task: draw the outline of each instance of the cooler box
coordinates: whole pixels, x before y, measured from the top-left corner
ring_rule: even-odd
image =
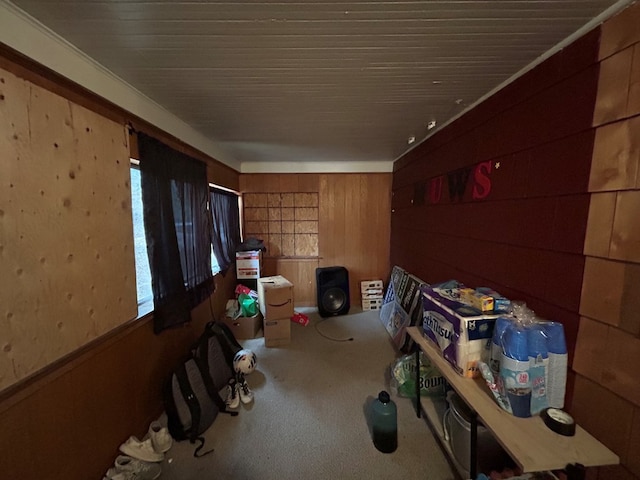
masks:
[[[446,360],[463,376],[473,378],[481,376],[476,364],[482,357],[492,336],[496,315],[485,314],[456,300],[455,296],[444,290],[440,291],[437,287],[423,285],[421,288],[423,308],[423,334],[434,342],[438,346]]]
[[[258,301],[260,309],[265,321],[270,320],[276,320],[285,318],[289,322],[294,313],[294,306],[293,285],[285,278],[281,276],[272,276],[258,279]]]

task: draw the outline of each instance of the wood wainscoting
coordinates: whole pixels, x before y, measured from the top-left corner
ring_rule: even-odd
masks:
[[[153,334],[152,315],[131,322],[104,336],[24,382],[0,393],[0,468],[1,478],[27,480],[100,479],[111,465],[118,453],[118,446],[131,435],[143,438],[151,421],[158,417],[163,410],[162,387],[168,376],[210,319],[212,310],[217,317],[223,314],[226,300],[232,298],[236,280],[231,272],[224,278],[220,275],[216,276],[216,290],[210,301],[206,301],[193,310],[191,323],[179,328],[167,330],[158,335]]]

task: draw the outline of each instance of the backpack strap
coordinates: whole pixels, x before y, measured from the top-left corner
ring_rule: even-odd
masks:
[[[212,325],[211,330],[212,334],[216,336],[222,348],[227,363],[233,371],[233,361],[235,354],[243,348],[237,341],[233,333],[226,324],[220,322],[216,322]]]
[[[196,345],[191,349],[204,359],[204,365],[208,365],[208,351],[207,344],[210,338],[215,337],[221,347],[224,356],[227,364],[233,373],[233,361],[235,353],[243,348],[237,341],[233,333],[227,325],[221,322],[211,321],[206,324],[205,330]]]
[[[243,348],[237,340],[235,336],[229,326],[223,322],[215,322],[220,328],[227,339],[229,344],[233,346],[237,351],[243,349]]]
[[[228,410],[225,401],[220,396],[214,385],[211,376],[207,373],[208,357],[208,348],[203,349],[202,358],[194,358],[195,361],[202,375],[203,382],[209,395],[216,405],[220,413],[225,413],[234,416],[239,415],[237,411]]]
[[[214,402],[218,408],[219,412],[228,414],[232,416],[237,416],[239,412],[227,410],[226,402],[221,398],[218,391],[209,372],[209,341],[217,341],[222,351],[229,369],[233,372],[233,353],[231,353],[231,358],[229,359],[230,350],[216,327],[216,322],[211,321],[207,323],[204,331],[192,349],[193,357],[202,375],[204,385],[210,397]]]
[[[179,417],[173,393],[173,375],[171,375],[163,388],[163,395],[165,402],[165,409],[167,413],[168,428],[172,437],[179,441],[186,439],[185,433],[178,419]]]
[[[200,443],[196,448],[194,452],[193,456],[197,458],[201,457],[213,452],[215,450],[213,449],[212,449],[200,454],[200,450],[204,447],[205,440],[203,436],[199,436],[194,440],[196,440]],[[196,441],[192,441],[193,444]]]
[[[197,435],[197,428],[200,423],[201,413],[201,407],[190,385],[187,375],[184,363],[176,370],[176,376],[179,387],[191,413],[191,425],[189,437],[190,442],[195,443],[197,439],[200,443],[194,452],[194,457],[200,457],[212,452],[213,452],[213,449],[210,450],[201,454],[198,452],[204,447],[204,438]]]

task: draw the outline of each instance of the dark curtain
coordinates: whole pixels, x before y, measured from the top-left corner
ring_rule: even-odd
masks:
[[[235,260],[235,249],[240,243],[240,225],[238,196],[232,193],[216,189],[212,189],[210,196],[211,211],[213,224],[213,234],[212,239],[213,249],[223,274],[227,271],[229,267]]]
[[[139,132],[138,137],[144,222],[154,298],[154,330],[157,334],[164,329],[188,322],[191,317],[191,309],[213,294],[213,278],[211,268],[211,219],[207,208],[209,192],[206,173],[206,164],[174,150],[149,136]]]

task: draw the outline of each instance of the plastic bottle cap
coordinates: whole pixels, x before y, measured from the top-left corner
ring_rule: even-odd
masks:
[[[383,403],[389,403],[390,401],[390,397],[389,393],[385,391],[381,391],[378,396],[378,400]]]
[[[528,351],[529,357],[536,358],[540,355],[544,358],[548,358],[547,336],[543,326],[538,324],[539,325],[533,325],[527,328]]]
[[[503,337],[503,347],[506,355],[511,358],[520,361],[528,361],[529,355],[528,348],[527,331],[523,328],[519,327],[514,324],[510,324],[505,330]]]
[[[566,342],[564,333],[564,329],[562,324],[558,322],[546,322],[544,325],[545,333],[547,334],[548,342],[548,349],[550,353],[559,354],[566,354],[567,352]]]

